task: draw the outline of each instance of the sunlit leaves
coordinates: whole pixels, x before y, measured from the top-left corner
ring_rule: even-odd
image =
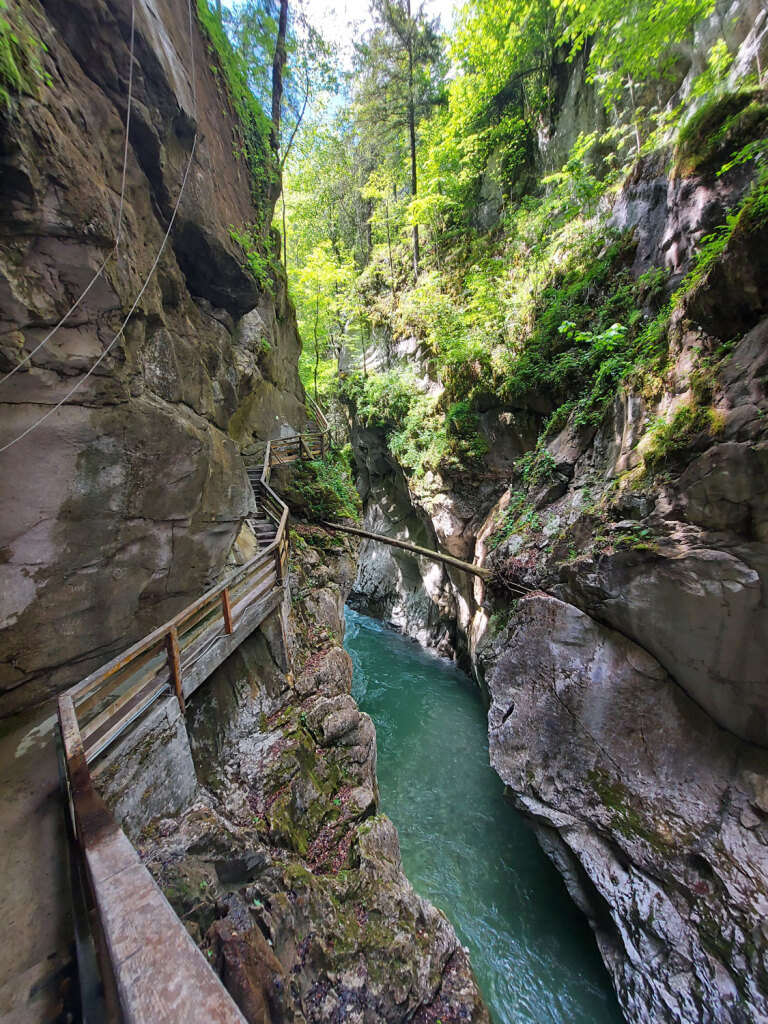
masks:
[[[670,74],[681,57],[690,63],[695,58],[693,28],[696,21],[710,15],[715,10],[715,0],[617,0],[592,0],[588,5],[579,0],[551,0],[559,13],[563,40],[578,50],[590,43],[588,71],[591,78],[599,83],[605,95],[612,100],[620,100],[629,79],[638,82],[662,78]]]

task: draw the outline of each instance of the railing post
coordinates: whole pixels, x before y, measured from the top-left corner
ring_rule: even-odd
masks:
[[[278,584],[282,584],[284,580],[282,552],[284,543],[284,539],[282,537],[275,550],[275,559],[276,581]]]
[[[321,460],[324,460],[326,452],[325,449],[325,433],[321,432],[320,436],[321,454]]]
[[[225,626],[225,633],[229,635],[233,634],[233,626],[231,604],[228,588],[225,588],[222,592],[222,607]]]
[[[176,626],[172,626],[166,638],[166,647],[168,658],[168,664],[173,685],[179,704],[182,715],[185,713],[185,705],[182,686],[180,655],[178,640],[178,632]]]

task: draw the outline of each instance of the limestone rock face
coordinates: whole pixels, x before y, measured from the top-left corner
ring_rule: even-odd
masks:
[[[579,603],[600,619],[641,643],[645,649],[656,656],[683,688],[717,722],[745,739],[767,745],[766,713],[768,709],[764,639],[768,632],[768,610],[763,599],[763,584],[768,575],[768,553],[755,545],[744,545],[739,554],[683,542],[660,548],[660,555],[628,552],[606,558],[596,573],[573,579]]]
[[[446,625],[456,616],[446,569],[439,565],[397,549],[366,541],[360,547],[356,579],[350,599],[351,605],[361,611],[392,622],[407,634],[425,644],[454,646],[456,636]],[[410,493],[402,471],[387,450],[385,439],[379,431],[363,429],[358,425],[353,428],[353,447],[358,474],[358,487],[363,501],[365,529],[434,550],[438,548],[435,527],[427,515],[420,511]],[[457,536],[455,524],[445,532]]]
[[[562,486],[533,495],[540,529],[505,543],[490,555],[490,564],[514,557],[534,582],[626,635],[658,659],[677,684],[720,725],[748,741],[768,746],[768,675],[764,656],[768,614],[764,591],[768,579],[766,433],[768,403],[765,388],[767,320],[746,335],[721,366],[713,382],[718,421],[717,437],[703,435],[679,456],[670,458],[656,476],[643,471],[642,457],[651,411],[643,399],[629,395],[617,397],[602,425],[590,440],[569,425],[549,446]],[[678,385],[688,401],[685,343],[679,361]]]
[[[589,916],[629,1022],[715,1023],[763,1020],[768,1012],[768,936],[765,925],[768,908],[768,818],[764,805],[768,782],[768,753],[724,732],[674,684],[658,661],[619,633],[599,624],[571,605],[538,595],[520,602],[505,629],[485,644],[482,654],[490,700],[489,734],[492,763],[563,875],[575,900]]]
[[[690,177],[670,176],[668,172],[670,153],[664,152],[647,158],[640,164],[621,194],[612,212],[611,224],[618,229],[634,228],[638,244],[633,271],[638,275],[652,268],[665,267],[670,273],[670,285],[677,285],[690,268],[693,255],[702,238],[723,223],[726,213],[735,206],[745,189],[748,178],[742,173],[732,174],[725,179],[712,180],[708,177],[694,176]]]
[[[28,436],[0,455],[0,561],[4,567],[0,601],[0,715],[35,702],[73,683],[186,604],[216,578],[252,498],[238,449],[304,423],[295,318],[281,281],[274,297],[261,292],[228,232],[257,222],[249,170],[235,154],[238,124],[197,22],[193,25],[194,84],[186,3],[136,2],[136,55],[125,193],[119,246],[81,303],[50,341],[0,387],[0,447],[21,434],[77,385],[74,396]],[[131,5],[125,0],[33,0],[23,8],[31,28],[47,43],[43,61],[52,81],[0,111],[0,375],[11,371],[67,312],[113,250],[117,236],[128,84]],[[194,139],[195,153],[170,237],[151,275],[179,193]],[[138,296],[124,331],[113,343]]]

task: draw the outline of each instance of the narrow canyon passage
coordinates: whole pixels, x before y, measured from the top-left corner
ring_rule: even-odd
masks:
[[[416,890],[446,913],[469,952],[480,986],[496,1024],[618,1024],[623,1020],[587,922],[570,901],[561,878],[522,819],[504,801],[502,784],[489,765],[485,713],[480,695],[467,676],[437,656],[379,622],[348,609],[345,645],[354,662],[353,696],[375,722],[378,738],[378,773],[383,809],[393,820],[399,833],[405,870]]]

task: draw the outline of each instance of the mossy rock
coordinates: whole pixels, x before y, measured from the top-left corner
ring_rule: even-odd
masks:
[[[717,170],[747,143],[768,134],[768,90],[748,89],[732,93],[727,93],[708,102],[685,123],[680,130],[674,156],[674,171],[677,176],[686,177]]]

